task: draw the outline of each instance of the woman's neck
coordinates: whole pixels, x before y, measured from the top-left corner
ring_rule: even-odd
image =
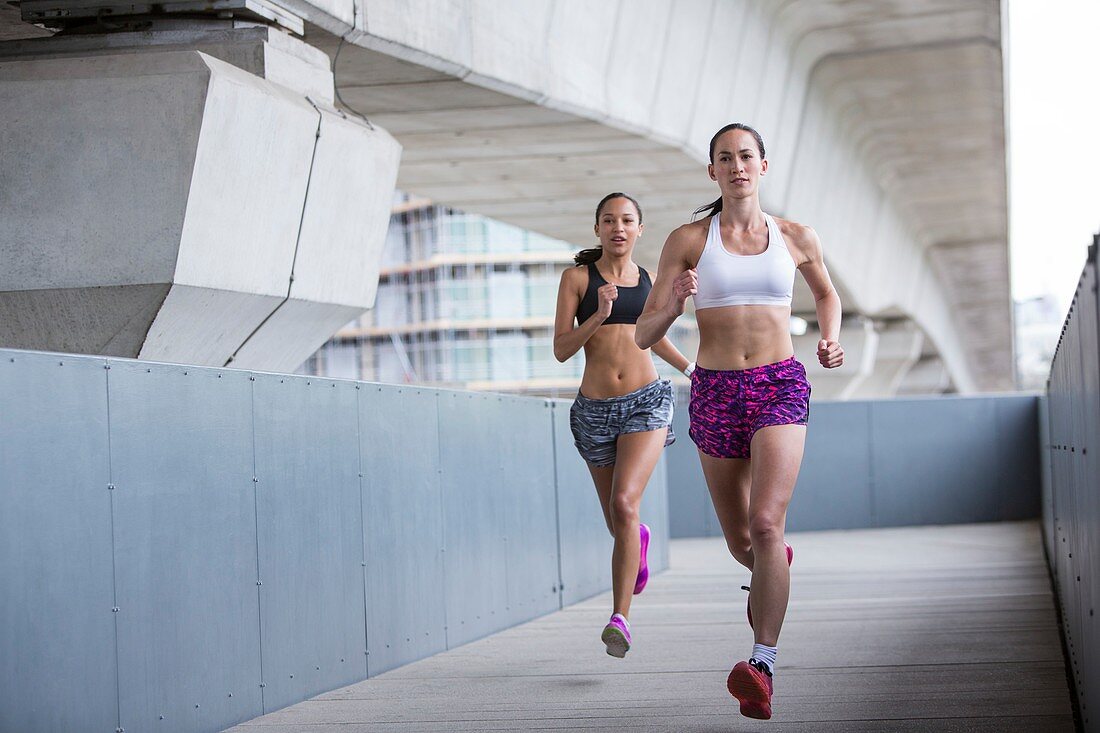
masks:
[[[605,251],[597,262],[597,267],[604,273],[618,279],[622,279],[628,275],[633,275],[636,267],[632,261],[630,255],[616,256],[610,254]]]
[[[760,206],[758,196],[754,195],[747,198],[740,198],[728,199],[723,196],[723,207],[720,213],[720,224],[732,227],[736,230],[747,230],[757,228],[765,223],[764,214]]]

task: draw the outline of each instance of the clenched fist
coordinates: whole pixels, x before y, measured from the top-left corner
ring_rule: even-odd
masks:
[[[673,282],[672,297],[670,303],[677,315],[683,314],[687,298],[694,295],[698,292],[698,277],[695,269],[687,269],[675,278]]]
[[[817,355],[821,366],[827,369],[835,368],[843,365],[844,355],[843,349],[838,342],[821,339],[818,344]]]
[[[597,313],[601,318],[605,320],[611,315],[613,303],[617,298],[617,286],[613,284],[607,284],[600,287],[597,292],[598,298],[598,306]]]

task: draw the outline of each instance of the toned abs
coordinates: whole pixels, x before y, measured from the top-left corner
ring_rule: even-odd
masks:
[[[794,352],[790,331],[790,309],[786,307],[763,305],[740,305],[697,310],[695,314],[701,337],[697,360],[700,366],[714,370],[742,370],[788,359]]]
[[[631,324],[601,325],[583,347],[586,361],[580,391],[588,399],[603,399],[629,393],[646,385],[657,379],[657,373],[648,350],[644,351],[638,348],[634,341],[635,326]]]

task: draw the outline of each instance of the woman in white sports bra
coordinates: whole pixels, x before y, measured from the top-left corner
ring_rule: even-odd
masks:
[[[737,123],[722,128],[711,140],[709,174],[722,191],[718,200],[695,211],[708,216],[680,227],[669,235],[662,252],[657,278],[636,327],[635,341],[643,349],[662,338],[693,296],[700,337],[697,366],[691,375],[690,435],[697,446],[713,504],[732,556],[753,572],[748,614],[755,641],[751,657],[734,665],[726,687],[739,701],[743,716],[769,719],[777,641],[787,607],[793,549],[783,541],[785,518],[803,455],[810,391],[803,366],[794,358],[789,326],[795,269],[801,272],[815,299],[820,334],[817,356],[823,368],[834,368],[843,364],[843,351],[838,341],[842,307],[824,264],[820,241],[812,228],[765,214],[759,204],[759,185],[768,168],[762,136],[749,126]]]

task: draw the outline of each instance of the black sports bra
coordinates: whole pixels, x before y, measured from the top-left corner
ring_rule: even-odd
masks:
[[[645,269],[639,266],[639,282],[637,286],[630,287],[618,285],[618,298],[613,302],[611,314],[602,325],[619,324],[635,324],[643,309],[648,295],[652,288],[650,276]],[[590,263],[588,267],[589,279],[586,291],[578,307],[576,315],[578,324],[582,324],[590,317],[597,312],[599,304],[598,289],[607,283],[594,263]]]

